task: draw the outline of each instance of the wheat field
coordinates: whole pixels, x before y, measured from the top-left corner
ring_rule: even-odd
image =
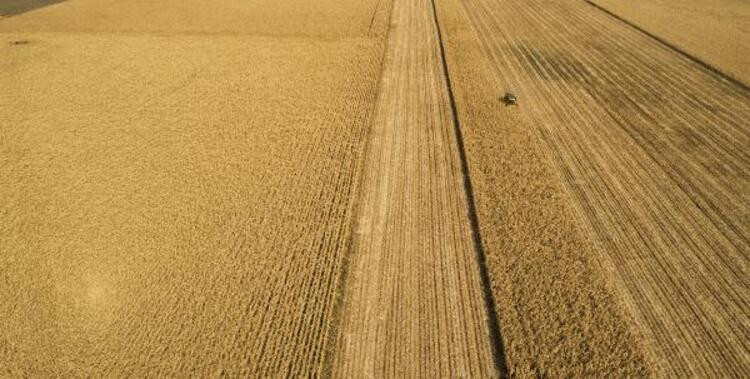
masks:
[[[182,28],[216,8],[208,3],[183,6],[193,14],[181,16],[170,12],[177,3],[150,3],[141,14],[115,25],[100,23],[112,4],[82,1],[59,4],[4,20],[0,40],[0,237],[0,376],[198,375],[298,375],[322,371],[349,242],[355,174],[360,164],[368,118],[375,101],[387,8],[383,8],[367,33],[376,2],[364,3],[346,10],[351,20],[361,16],[362,28],[331,28],[326,38],[297,33],[298,21],[276,16],[281,37],[240,29],[205,35]],[[224,10],[203,22],[227,25],[218,16],[235,16]],[[143,19],[170,15],[171,25]],[[79,16],[79,23],[54,22]],[[9,43],[28,39],[27,45]]]
[[[669,0],[368,0],[340,1],[201,0],[10,0],[0,3],[0,377],[162,376],[190,377],[742,377],[750,371],[750,94],[747,87],[747,4],[730,0],[684,4]]]

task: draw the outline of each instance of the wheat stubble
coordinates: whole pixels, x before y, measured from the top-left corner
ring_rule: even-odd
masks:
[[[518,377],[539,376],[566,377],[614,375],[619,376],[644,376],[650,372],[631,319],[617,302],[606,282],[606,273],[599,266],[597,249],[578,224],[574,210],[533,123],[522,117],[523,99],[520,106],[503,106],[499,99],[505,89],[495,73],[459,0],[441,0],[438,7],[441,24],[446,36],[446,51],[473,184],[482,240],[484,245],[509,374]]]
[[[744,1],[726,0],[694,0],[689,2],[670,0],[639,0],[631,1],[609,0],[594,0],[593,3],[670,43],[747,85],[750,81],[750,44],[747,43],[750,38],[750,4]]]
[[[750,189],[750,129],[750,98],[747,91],[587,4],[553,1],[486,1],[463,1],[502,84],[517,91],[524,101],[519,108],[536,125],[586,228],[602,248],[602,261],[644,336],[656,368],[673,375],[713,376],[723,374],[741,375],[750,368],[750,322],[746,311],[750,302],[748,266],[750,231],[748,208]]]

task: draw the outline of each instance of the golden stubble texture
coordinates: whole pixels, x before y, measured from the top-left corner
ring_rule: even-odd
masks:
[[[180,25],[201,25],[216,32],[224,17],[236,17],[226,9],[205,6],[203,22],[200,2],[188,5],[140,3],[144,8],[132,15],[123,1],[112,30],[100,30],[109,4],[81,0],[62,3],[0,21],[0,199],[0,376],[221,375],[308,375],[322,372],[349,241],[354,187],[369,118],[375,100],[390,4],[368,0],[343,6],[351,15],[341,26],[338,6],[326,17],[323,10],[308,14],[310,30],[282,12],[266,14],[272,32],[253,35],[258,25],[233,33],[184,34]],[[173,20],[170,33],[153,33],[160,19]],[[248,2],[247,12],[272,3]],[[35,32],[26,25],[45,25],[48,30]],[[333,38],[310,37],[321,33]]]
[[[750,316],[747,311],[750,304],[750,204],[750,95],[745,88],[709,70],[585,2],[467,0],[462,2],[503,89],[515,91],[519,99],[518,112],[537,128],[548,154],[574,203],[581,224],[601,249],[601,262],[625,306],[635,320],[655,369],[671,376],[741,376],[750,370]]]
[[[503,105],[500,99],[505,89],[494,73],[460,0],[437,1],[439,18],[445,35],[446,51],[475,197],[482,240],[485,248],[509,374],[517,377],[644,376],[650,373],[640,342],[633,331],[633,321],[617,302],[606,282],[606,275],[598,261],[598,251],[579,225],[573,208],[534,124],[521,116],[519,107]],[[527,106],[526,98],[520,98],[521,106]]]
[[[750,370],[750,289],[747,253],[750,249],[750,96],[745,90],[584,2],[491,0],[395,0],[377,0],[304,2],[299,0],[161,1],[69,0],[0,21],[0,376],[424,376],[489,377],[504,373],[519,376],[741,376]],[[454,116],[460,119],[492,293],[483,285],[472,211]],[[434,4],[438,10],[452,83],[444,76]],[[503,340],[499,345],[488,318],[487,297],[493,298]],[[724,70],[732,60],[690,50],[685,50]],[[497,99],[506,91],[517,93],[520,104],[505,108]],[[449,82],[453,84],[458,112],[452,113]],[[699,38],[678,31],[673,33],[688,42]]]
[[[750,2],[742,0],[693,0],[689,1],[671,0],[591,0],[596,4],[672,44],[742,82],[750,86],[750,27]]]

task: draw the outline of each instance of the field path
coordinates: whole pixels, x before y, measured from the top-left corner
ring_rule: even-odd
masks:
[[[745,90],[584,2],[467,0],[462,3],[495,67],[499,91],[510,89],[519,94],[519,111],[535,124],[577,208],[585,229],[600,243],[603,261],[630,312],[634,314],[658,366],[672,376],[740,376],[750,371],[750,264],[750,94]]]
[[[398,0],[394,5],[384,66],[363,175],[359,214],[343,316],[332,369],[335,376],[484,377],[497,375],[478,262],[473,240],[448,89],[443,71],[438,36],[431,2],[423,0]]]

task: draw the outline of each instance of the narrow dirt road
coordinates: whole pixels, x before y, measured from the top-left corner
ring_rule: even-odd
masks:
[[[535,124],[576,206],[582,222],[602,248],[602,260],[646,338],[656,364],[672,376],[741,375],[750,371],[750,322],[747,311],[750,307],[750,123],[750,95],[747,91],[584,2],[468,0],[463,5],[494,65],[499,82],[519,95],[519,110]]]
[[[458,148],[448,90],[443,71],[438,36],[431,2],[423,0],[398,0],[394,5],[384,69],[366,157],[354,252],[333,368],[335,376],[484,377],[497,375],[477,255],[472,236]]]

